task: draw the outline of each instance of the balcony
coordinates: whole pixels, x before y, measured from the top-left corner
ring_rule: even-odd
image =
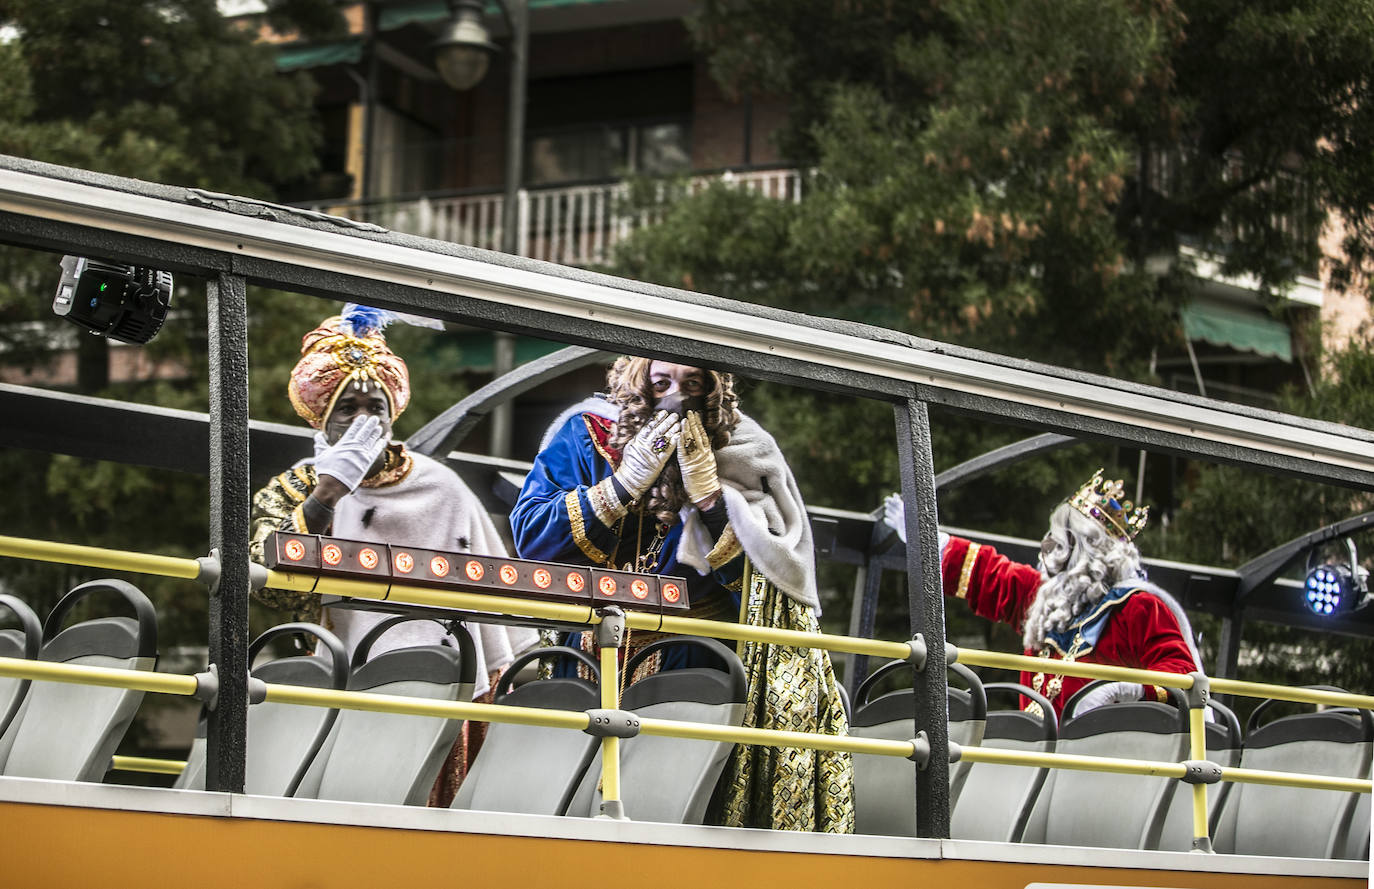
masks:
[[[584,267],[604,264],[611,258],[614,246],[634,229],[655,222],[653,211],[631,211],[625,206],[630,187],[624,180],[559,187],[521,189],[518,196],[522,224],[517,234],[516,255],[567,265]],[[500,250],[503,222],[503,194],[498,191],[480,191],[358,202],[325,201],[300,205],[313,210],[378,225],[391,230],[491,250]],[[694,176],[688,182],[692,189],[703,189],[716,181],[770,198],[799,201],[801,193],[801,173],[795,169],[761,169],[753,168]]]

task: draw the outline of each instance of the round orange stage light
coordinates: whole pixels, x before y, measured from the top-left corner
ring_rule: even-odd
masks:
[[[430,561],[430,570],[433,575],[437,577],[446,577],[450,570],[450,564],[447,559],[441,556],[435,556]]]
[[[473,581],[480,581],[484,575],[484,569],[480,562],[473,560],[469,560],[465,565],[465,572],[468,578]]]
[[[541,589],[546,589],[552,584],[552,574],[546,569],[540,568],[533,571],[533,583]]]
[[[284,546],[284,553],[288,559],[295,561],[299,561],[303,559],[305,555],[305,546],[300,540],[294,539],[289,539]]]
[[[617,588],[617,584],[615,579],[609,576],[604,576],[599,579],[598,584],[599,591],[605,596],[609,597],[615,595]]]
[[[661,593],[663,600],[671,604],[677,603],[681,598],[681,591],[677,584],[670,583],[662,584]]]
[[[499,573],[501,581],[507,585],[512,585],[516,583],[518,579],[518,571],[513,565],[503,564],[500,568]]]
[[[580,593],[585,588],[585,582],[582,575],[574,572],[568,574],[565,581],[567,586],[571,591]]]
[[[342,549],[333,543],[325,545],[322,549],[322,557],[323,561],[332,566],[340,564],[343,557]]]
[[[359,551],[357,556],[359,564],[364,568],[368,570],[373,570],[379,565],[379,556],[377,552],[371,548],[364,548]]]
[[[401,573],[407,574],[414,570],[415,564],[413,556],[406,552],[402,551],[396,553],[393,559],[394,566],[397,571]]]
[[[643,579],[636,579],[631,584],[631,592],[634,597],[641,600],[646,599],[649,593],[649,585]]]

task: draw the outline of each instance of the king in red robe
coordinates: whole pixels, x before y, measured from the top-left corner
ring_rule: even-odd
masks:
[[[1104,481],[1101,470],[1052,512],[1038,567],[1014,562],[991,547],[960,538],[942,538],[942,578],[945,595],[965,600],[977,615],[1011,625],[1021,633],[1025,654],[1046,659],[1046,670],[1021,672],[1021,682],[1050,700],[1061,717],[1067,701],[1092,680],[1055,674],[1050,661],[1095,663],[1172,673],[1203,671],[1186,613],[1171,595],[1146,580],[1133,539],[1145,525],[1149,512],[1124,500],[1122,481]],[[1089,691],[1077,706],[1079,712],[1111,701],[1148,699],[1168,702],[1166,688],[1116,681]],[[888,497],[886,520],[904,537],[904,510],[899,496]],[[1038,709],[1039,705],[1023,699],[1026,709]]]
[[[1201,669],[1189,639],[1191,633],[1182,610],[1166,592],[1143,580],[1112,587],[1106,595],[1073,619],[1063,631],[1046,633],[1041,649],[1026,648],[1025,654],[1055,660],[1079,661],[1186,674]],[[942,552],[942,577],[946,595],[966,600],[975,614],[1023,630],[1026,616],[1045,579],[1037,568],[1013,561],[990,547],[952,536]],[[1062,718],[1064,703],[1091,680],[1054,674],[1049,670],[1038,672],[1023,671],[1019,681],[1046,696]],[[1145,699],[1167,702],[1167,691],[1151,684],[1141,689]]]

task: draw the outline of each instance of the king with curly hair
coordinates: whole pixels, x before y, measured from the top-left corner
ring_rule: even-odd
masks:
[[[692,617],[815,632],[819,609],[811,528],[797,484],[774,439],[739,409],[733,376],[710,369],[624,356],[608,372],[608,392],[570,407],[548,430],[510,518],[520,557],[686,577]],[[739,745],[726,765],[709,819],[726,825],[833,832],[853,832],[852,769],[848,754]],[[827,652],[743,642],[738,650],[749,680],[745,726],[844,735],[848,724]],[[669,648],[649,659],[644,671],[692,666],[711,655]],[[627,657],[662,635],[636,632],[627,644]],[[589,633],[568,643],[590,647]]]

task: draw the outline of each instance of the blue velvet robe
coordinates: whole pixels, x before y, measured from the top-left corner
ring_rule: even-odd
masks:
[[[648,546],[655,533],[655,519],[645,516],[642,533],[634,511],[617,524],[621,530],[605,526],[597,516],[588,497],[587,489],[613,474],[620,456],[606,445],[608,422],[592,414],[572,415],[537,456],[510,516],[518,557],[571,564],[622,568],[633,567],[637,551]],[[703,608],[720,620],[726,608],[719,597],[727,597],[731,618],[738,616],[744,561],[743,552],[705,576],[677,560],[676,553],[683,529],[680,520],[668,528],[654,573],[682,577],[687,580],[690,616],[705,616]],[[697,658],[665,657],[665,667],[693,664]]]

